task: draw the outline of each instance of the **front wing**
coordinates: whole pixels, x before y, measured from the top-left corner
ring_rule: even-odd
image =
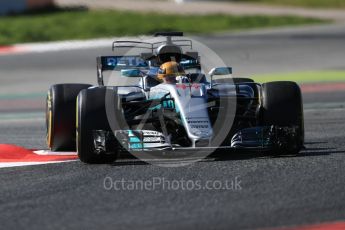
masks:
[[[94,147],[96,152],[108,152],[108,143],[112,143],[117,142],[119,145],[122,151],[157,151],[164,150],[165,152],[168,150],[174,151],[175,150],[194,151],[215,149],[213,150],[222,149],[244,150],[253,151],[285,150],[294,149],[299,145],[297,137],[300,131],[298,127],[262,126],[264,127],[256,127],[243,129],[237,132],[231,139],[231,145],[227,146],[212,146],[212,142],[210,139],[210,145],[203,147],[179,147],[181,146],[171,144],[171,137],[159,132],[151,130],[118,130],[114,132],[101,130],[94,130],[93,134],[94,138]]]

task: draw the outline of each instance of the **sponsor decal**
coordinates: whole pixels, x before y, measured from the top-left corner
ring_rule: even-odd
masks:
[[[178,89],[182,89],[183,90],[187,89],[187,86],[184,84],[176,84],[176,88]]]
[[[192,88],[199,89],[200,89],[201,85],[200,87],[200,84],[193,83],[192,86]]]

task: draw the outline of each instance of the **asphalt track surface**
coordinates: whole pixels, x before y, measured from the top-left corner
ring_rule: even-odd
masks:
[[[59,164],[0,169],[0,221],[2,229],[166,229],[251,229],[289,226],[345,219],[345,92],[314,93],[304,94],[306,137],[306,149],[298,156],[274,157],[250,154],[229,156],[225,158],[210,158],[186,167],[174,168],[163,168],[151,165],[135,160],[123,160],[112,165],[86,165],[78,161]],[[44,105],[44,93],[51,84],[63,82],[95,82],[95,56],[102,54],[111,54],[108,49],[92,49],[88,50],[53,52],[0,57],[0,112],[0,143],[11,143],[30,148],[41,149],[45,148]],[[197,38],[218,52],[241,75],[249,75],[257,73],[331,69],[345,70],[345,30],[341,27],[324,27],[307,30],[293,30],[286,32],[271,32],[236,35],[207,36]],[[240,180],[240,188],[225,190],[185,190],[181,189],[170,190],[159,187],[152,191],[142,190],[108,190],[104,188],[104,180],[107,176],[115,180],[151,181],[155,178],[162,178],[167,181],[184,180],[200,181],[202,185],[208,181],[225,181]]]

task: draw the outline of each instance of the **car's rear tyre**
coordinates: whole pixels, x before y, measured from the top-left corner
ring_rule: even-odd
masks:
[[[235,84],[244,83],[254,83],[254,80],[249,78],[233,78],[233,80]]]
[[[85,163],[97,164],[100,163],[111,163],[116,160],[118,155],[116,143],[112,143],[106,148],[110,151],[100,153],[95,150],[94,141],[94,137],[93,133],[96,130],[112,131],[108,121],[106,109],[106,95],[107,89],[104,87],[101,88],[94,88],[90,89],[82,90],[78,96],[77,101],[77,152],[80,160]]]
[[[75,105],[76,99],[80,91],[87,88],[91,86],[87,84],[59,84],[51,86],[48,92],[46,103],[46,139],[49,150],[50,149],[53,151],[76,151],[75,136],[76,110]]]
[[[283,81],[276,82],[272,82],[266,83],[262,85],[262,122],[264,126],[270,126],[272,125],[284,127],[287,126],[291,127],[293,126],[297,126],[299,131],[296,137],[296,141],[297,145],[281,153],[282,154],[296,154],[300,151],[304,144],[304,124],[303,107],[302,96],[300,88],[295,82]]]
[[[253,80],[249,78],[225,78],[223,79],[217,79],[213,80],[213,83],[233,83],[237,84],[242,83],[254,83],[254,80]]]

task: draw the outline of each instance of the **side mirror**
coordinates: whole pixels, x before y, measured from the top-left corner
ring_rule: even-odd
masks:
[[[121,76],[126,77],[141,77],[143,76],[141,71],[138,69],[125,69],[121,70]]]
[[[230,67],[216,67],[218,68],[213,68],[209,73],[209,74],[212,78],[214,75],[231,75],[232,73],[232,68]]]
[[[213,87],[213,76],[218,76],[231,75],[232,73],[232,68],[230,67],[216,67],[218,68],[213,68],[209,73],[209,74],[211,78],[211,87]]]

